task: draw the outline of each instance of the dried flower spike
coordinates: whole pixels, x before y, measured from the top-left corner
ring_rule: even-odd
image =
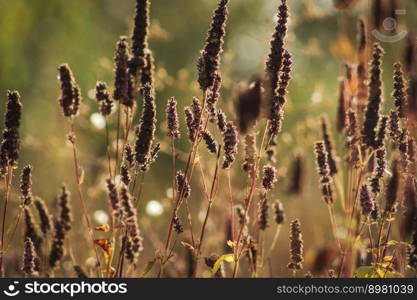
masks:
[[[54,236],[52,242],[51,249],[49,257],[49,264],[52,269],[56,267],[57,263],[61,260],[64,255],[64,243],[66,236],[66,231],[64,228],[63,224],[58,219],[54,218],[53,220],[54,226],[53,225],[54,231]]]
[[[108,194],[109,203],[111,210],[113,221],[113,223],[116,223],[121,215],[119,198],[115,184],[113,183],[111,179],[107,179],[106,182]]]
[[[134,104],[132,83],[132,79],[130,75],[128,70],[129,54],[129,46],[127,41],[127,37],[123,36],[122,35],[116,45],[116,50],[114,59],[115,69],[115,81],[114,85],[115,87],[113,95],[114,99],[119,101],[128,107],[132,107]]]
[[[209,121],[211,122],[215,122],[216,116],[216,105],[220,97],[220,93],[219,92],[221,87],[221,83],[222,79],[220,73],[216,72],[213,85],[207,95],[207,101],[206,99],[207,106],[207,110],[209,117]]]
[[[290,269],[297,270],[302,269],[304,260],[303,255],[303,242],[300,223],[298,219],[296,219],[291,222],[290,237],[290,262],[287,267]]]
[[[65,117],[75,117],[78,113],[81,99],[80,90],[74,78],[73,74],[71,70],[67,64],[63,64],[58,67],[59,73],[59,78],[61,82],[61,93],[59,98],[59,102]]]
[[[394,92],[393,90],[394,103],[397,110],[400,118],[402,118],[406,117],[406,96],[405,85],[406,87],[404,75],[402,70],[401,63],[398,62],[394,64]]]
[[[143,239],[141,235],[137,221],[136,211],[133,205],[132,201],[132,197],[128,191],[126,186],[122,185],[120,192],[121,205],[123,213],[123,220],[126,225],[127,233],[127,246],[125,254],[128,260],[132,263],[136,263],[138,258],[140,254],[143,250]]]
[[[270,165],[267,165],[263,167],[263,176],[262,183],[263,187],[267,190],[272,190],[276,182],[278,181],[276,168]]]
[[[231,167],[236,158],[238,141],[238,133],[235,125],[230,121],[226,123],[226,129],[223,135],[224,151],[224,161],[222,167],[223,169],[227,169]]]
[[[220,56],[223,50],[226,23],[228,12],[227,8],[228,0],[220,0],[212,18],[212,22],[206,38],[206,42],[198,60],[197,64],[198,72],[198,81],[202,91],[207,91],[214,83],[216,74],[219,70],[221,57]]]
[[[249,134],[245,136],[245,160],[242,166],[244,171],[247,172],[250,178],[254,178],[255,175],[256,177],[255,168],[255,164],[257,153],[256,140],[256,136],[253,134]]]
[[[136,12],[134,20],[134,28],[132,38],[132,49],[133,57],[130,63],[129,68],[130,72],[134,77],[146,64],[145,52],[148,47],[148,43],[147,41],[149,33],[149,28],[150,22],[149,18],[150,12],[150,0],[136,0]]]
[[[374,49],[373,56],[371,64],[371,76],[369,86],[369,96],[367,108],[365,113],[365,117],[363,131],[363,141],[367,147],[377,148],[376,133],[378,122],[380,118],[380,112],[383,101],[382,88],[382,79],[381,77],[382,71],[381,67],[382,63],[382,58],[384,51],[378,43],[374,43]]]
[[[315,143],[315,148],[316,160],[317,170],[320,177],[320,182],[322,186],[322,192],[324,199],[327,204],[332,204],[334,200],[333,200],[331,184],[332,180],[330,174],[330,170],[327,159],[327,153],[324,142],[320,141]]]
[[[273,208],[275,216],[275,222],[279,225],[283,224],[286,220],[286,217],[283,205],[281,201],[280,200],[276,200],[273,205]]]
[[[16,91],[7,91],[7,99],[5,119],[5,128],[3,131],[3,139],[0,148],[0,167],[3,175],[8,166],[13,166],[17,165],[18,157],[19,159],[20,140],[19,128],[20,126],[22,105],[20,101],[20,94]]]
[[[184,230],[182,223],[179,217],[177,216],[175,216],[173,221],[174,223],[174,230],[175,230],[177,234],[181,234]]]
[[[265,230],[268,226],[268,222],[269,214],[268,210],[269,210],[268,200],[267,198],[266,191],[264,191],[260,193],[260,197],[258,205],[257,222],[260,230]]]
[[[20,189],[22,196],[22,201],[24,205],[30,205],[32,201],[32,190],[31,192],[32,184],[32,168],[29,164],[23,168],[21,175],[20,185]]]
[[[105,117],[110,115],[112,112],[113,106],[113,102],[108,93],[107,88],[107,84],[103,82],[97,82],[96,87],[96,98],[98,102],[99,106],[99,110],[101,114],[101,115]]]
[[[187,198],[190,196],[191,192],[191,188],[186,178],[184,173],[180,170],[178,170],[176,174],[176,177],[177,191],[180,196],[181,194],[183,198]]]
[[[51,216],[47,207],[44,201],[39,197],[35,197],[35,199],[34,204],[38,212],[39,217],[40,221],[40,226],[41,230],[44,235],[51,230],[52,226]]]
[[[207,130],[202,133],[202,136],[210,153],[216,154],[218,151],[218,147],[217,143],[214,138],[212,134]]]
[[[332,176],[336,174],[337,174],[338,169],[337,171],[336,158],[334,152],[334,148],[330,130],[328,121],[325,117],[321,117],[321,121],[322,137],[325,144],[327,155],[327,160],[329,165],[330,171],[330,175]]]
[[[172,137],[172,138],[176,139],[180,138],[179,123],[179,121],[177,109],[177,103],[176,99],[173,97],[168,100],[168,101],[166,109],[166,115],[168,131],[168,136]]]
[[[24,252],[23,257],[22,271],[28,276],[32,276],[36,274],[36,268],[35,263],[36,257],[36,253],[33,242],[30,238],[31,237],[26,237],[25,240]]]
[[[277,87],[278,83],[278,74],[281,69],[282,59],[284,51],[284,40],[286,36],[287,29],[288,15],[288,6],[286,0],[281,0],[281,3],[278,8],[278,21],[270,43],[270,52],[266,61],[265,72],[266,70],[267,86],[270,91],[268,95],[272,95]]]
[[[59,214],[59,222],[61,222],[64,230],[68,232],[71,228],[72,216],[71,212],[70,197],[70,193],[65,185],[64,184],[61,188],[61,193],[58,198]]]
[[[37,225],[29,208],[28,207],[24,207],[25,232],[24,236],[30,238],[34,245],[37,252],[37,253],[41,253],[42,249],[42,244],[43,240],[39,232],[39,229]]]
[[[225,114],[222,110],[218,110],[217,113],[217,125],[219,129],[222,134],[226,131],[226,127],[227,119]]]
[[[291,78],[291,67],[292,63],[291,58],[291,54],[285,50],[283,56],[282,65],[282,69],[279,75],[279,79],[278,86],[273,92],[268,125],[268,129],[269,145],[273,145],[275,137],[281,132],[284,115],[284,106],[286,102],[286,98],[288,86]]]
[[[293,165],[289,190],[290,195],[291,194],[299,194],[301,193],[303,189],[304,173],[304,163],[303,156],[299,154],[297,154],[294,160]]]
[[[136,134],[136,143],[135,148],[136,156],[136,160],[138,167],[142,168],[148,164],[151,153],[154,137],[156,125],[156,108],[154,96],[152,94],[152,87],[148,84],[143,87],[143,95],[144,101],[142,114],[139,126],[137,127]]]
[[[368,216],[374,209],[374,199],[373,199],[368,185],[364,184],[361,186],[360,193],[360,204],[362,209],[362,213],[364,216]]]

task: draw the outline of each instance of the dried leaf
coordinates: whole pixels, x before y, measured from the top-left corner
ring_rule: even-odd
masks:
[[[108,265],[110,261],[112,253],[112,247],[110,241],[107,239],[97,239],[93,241],[95,244],[101,247],[104,252],[105,259],[106,261],[106,265]]]
[[[189,250],[194,251],[195,249],[192,245],[186,242],[184,242],[182,241],[181,243],[185,248]]]
[[[109,232],[110,230],[110,226],[107,224],[103,224],[101,225],[94,228],[94,229],[98,231]]]

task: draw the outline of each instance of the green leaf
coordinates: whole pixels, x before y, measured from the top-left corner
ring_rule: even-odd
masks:
[[[378,274],[373,266],[363,266],[356,269],[354,276],[357,278],[377,278],[379,277]]]

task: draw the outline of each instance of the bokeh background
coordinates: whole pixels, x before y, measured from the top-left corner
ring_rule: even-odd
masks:
[[[0,0],[0,120],[2,124],[7,90],[17,89],[21,94],[23,103],[22,144],[20,166],[30,163],[34,168],[34,193],[45,199],[54,212],[55,197],[62,182],[67,183],[73,193],[74,218],[81,225],[82,216],[75,193],[71,148],[66,142],[68,127],[58,107],[59,84],[57,78],[57,66],[64,62],[70,65],[81,88],[83,97],[82,114],[77,120],[77,134],[81,164],[87,175],[83,187],[95,225],[102,222],[108,207],[104,182],[106,177],[105,132],[96,114],[97,110],[93,89],[97,80],[105,81],[113,85],[113,59],[115,44],[120,35],[131,35],[135,1],[97,0]],[[318,249],[332,243],[331,232],[326,208],[320,197],[312,152],[312,142],[320,137],[318,117],[325,112],[334,124],[338,95],[338,77],[344,74],[344,63],[354,63],[358,17],[368,18],[371,1],[363,0],[353,7],[343,10],[335,8],[334,2],[329,0],[296,0],[289,2],[291,16],[287,44],[294,58],[293,79],[290,86],[283,132],[279,139],[277,163],[280,179],[274,197],[282,200],[286,208],[288,218],[300,217],[304,231],[307,262],[311,261]],[[158,116],[158,139],[165,141],[164,112],[167,99],[172,96],[176,97],[181,108],[189,104],[193,96],[200,96],[196,79],[196,60],[203,45],[212,12],[218,2],[214,0],[152,0],[151,12],[150,47],[155,55]],[[248,83],[262,73],[276,19],[277,0],[231,0],[225,48],[221,68],[224,80],[220,105],[234,120],[234,96],[238,83]],[[170,211],[170,159],[168,147],[164,147],[157,161],[146,177],[138,212],[145,241],[144,261],[150,260],[165,238]],[[208,230],[209,236],[218,234],[207,245],[205,252],[224,253],[226,248],[224,234],[226,227],[221,216],[225,215],[228,205],[226,189],[220,188]],[[402,59],[405,39],[395,43],[382,43],[387,53],[384,59],[384,78],[386,82],[386,110],[391,106],[391,78],[393,62]],[[287,195],[292,162],[296,154],[302,154],[305,161],[303,193],[297,196]],[[287,274],[285,266],[288,259],[287,237],[288,223],[283,230],[270,268],[283,275]],[[417,28],[416,1],[398,0],[398,7],[406,9],[407,14],[399,19],[401,28]],[[78,225],[72,233],[72,242],[76,258],[82,265],[91,253],[77,249],[85,249],[82,226]],[[244,181],[237,161],[233,178],[235,202],[243,201]],[[206,208],[206,203],[201,193],[195,192],[190,199],[191,210],[197,215]],[[23,242],[18,233],[15,242],[15,266],[17,269]],[[189,144],[185,137],[177,144],[180,152],[188,150]],[[186,261],[178,260],[179,277],[186,268]],[[19,202],[18,194],[12,197],[12,207],[16,208]],[[10,223],[14,219],[16,210],[11,209],[8,217]],[[185,155],[180,155],[178,167],[184,166]],[[343,144],[342,137],[337,137],[339,151]],[[196,176],[195,185],[201,185],[200,177]],[[198,229],[201,225],[200,220],[195,220]],[[207,173],[213,172],[207,164]],[[181,123],[184,128],[184,120],[181,114]],[[115,121],[109,125],[115,129]]]

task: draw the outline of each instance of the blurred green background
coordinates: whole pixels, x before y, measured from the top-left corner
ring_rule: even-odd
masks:
[[[97,109],[92,90],[99,79],[113,85],[113,58],[115,44],[120,35],[131,35],[135,0],[0,0],[0,111],[3,116],[7,89],[16,89],[21,93],[23,105],[22,146],[20,166],[29,163],[34,167],[34,193],[52,203],[61,183],[66,181],[75,195],[71,148],[66,143],[67,125],[58,106],[59,84],[57,78],[57,66],[64,62],[70,65],[81,88],[84,101],[81,115],[77,120],[77,133],[81,164],[86,173],[85,188],[91,212],[98,208],[105,209],[106,197],[104,186],[105,172],[105,132],[90,121],[90,117]],[[289,217],[318,218],[327,212],[320,206],[321,211],[310,210],[313,200],[321,205],[312,156],[312,142],[319,137],[317,119],[325,111],[334,122],[337,105],[338,77],[344,74],[343,62],[354,63],[358,17],[368,17],[370,1],[363,0],[350,10],[337,10],[331,0],[297,0],[289,2],[291,12],[287,45],[294,58],[293,79],[291,83],[284,127],[277,158],[282,187],[287,184],[285,175],[294,152],[303,152],[308,160],[306,188],[312,190],[299,201],[305,201],[307,210],[300,210],[297,201],[287,202]],[[200,96],[196,80],[196,60],[203,45],[212,12],[218,2],[214,0],[152,0],[150,46],[154,54],[156,65],[156,82],[159,126],[158,139],[165,140],[164,115],[166,100],[173,95],[177,98],[181,107],[190,103],[192,96]],[[241,82],[249,82],[262,72],[276,18],[277,0],[230,0],[225,51],[222,58],[222,70],[224,81],[220,106],[234,119],[233,96],[236,85]],[[155,165],[146,177],[146,187],[141,201],[158,200],[169,210],[168,190],[171,178],[165,175],[170,167],[170,156],[163,152]],[[384,70],[387,109],[390,105],[392,63],[402,57],[404,44],[404,40],[393,44],[382,43],[386,51]],[[407,15],[400,18],[402,27],[416,28],[416,1],[397,1],[399,8],[407,8]],[[150,218],[149,224],[164,237],[167,223],[160,218]],[[179,150],[186,150],[189,145],[185,138],[178,144]],[[329,233],[324,226],[319,232]],[[77,200],[74,194],[74,206],[78,206]],[[312,225],[306,231],[318,229]],[[20,201],[14,196],[15,205]],[[77,212],[76,218],[82,218]],[[170,213],[165,211],[163,217]]]

